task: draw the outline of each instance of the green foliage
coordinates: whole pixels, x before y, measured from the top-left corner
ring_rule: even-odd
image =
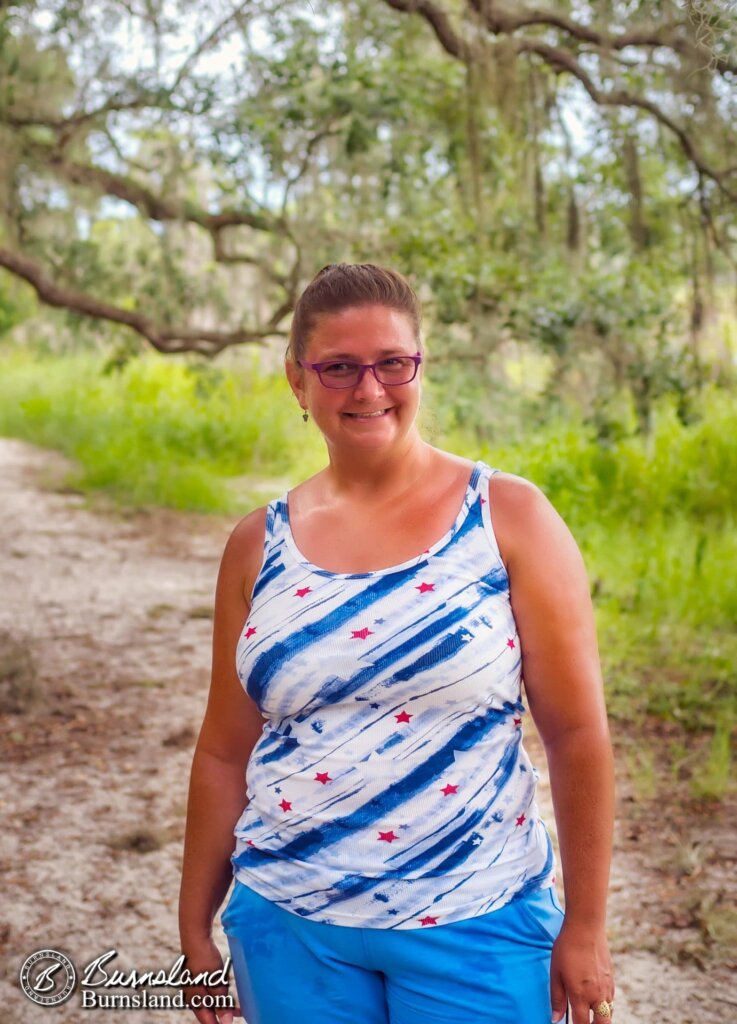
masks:
[[[598,439],[595,424],[578,422],[560,416],[535,431],[533,443],[495,444],[484,453],[509,470],[533,480],[546,492],[567,521],[584,538],[597,523],[606,522],[606,528],[632,526],[658,530],[682,515],[696,523],[697,537],[699,524],[719,526],[737,520],[737,489],[732,485],[737,476],[737,405],[732,392],[715,389],[707,390],[694,406],[691,420],[685,424],[679,413],[679,403],[671,397],[660,399],[654,408],[652,432],[646,439],[625,425],[621,435]]]
[[[719,712],[709,747],[706,764],[703,771],[696,774],[692,782],[692,788],[695,796],[700,799],[720,799],[733,785],[731,770],[733,759],[733,736],[737,727],[737,716],[733,707]]]
[[[47,356],[32,361],[18,353],[4,360],[0,382],[0,431],[64,451],[80,463],[80,470],[69,483],[86,491],[102,490],[125,506],[163,505],[202,511],[233,511],[243,506],[244,498],[229,482],[245,474],[258,478],[278,476],[319,461],[319,445],[313,431],[305,429],[285,380],[258,375],[251,360],[245,359],[240,373],[224,373],[192,360],[166,360],[153,354],[129,360],[119,372],[105,374],[100,358],[92,355],[67,356],[62,360]]]
[[[16,326],[25,320],[33,308],[33,302],[28,292],[6,275],[2,275],[0,279],[0,341]]]

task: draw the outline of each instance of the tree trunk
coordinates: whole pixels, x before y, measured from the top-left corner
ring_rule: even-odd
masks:
[[[630,220],[629,225],[631,239],[636,250],[641,251],[646,247],[648,240],[648,230],[644,220],[643,201],[643,193],[639,162],[639,156],[636,141],[632,134],[628,133],[624,137],[623,152],[623,162],[630,198]]]

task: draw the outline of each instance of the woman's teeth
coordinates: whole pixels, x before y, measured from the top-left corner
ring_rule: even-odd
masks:
[[[385,415],[390,409],[385,409],[370,413],[346,413],[346,415],[356,418],[373,418]]]

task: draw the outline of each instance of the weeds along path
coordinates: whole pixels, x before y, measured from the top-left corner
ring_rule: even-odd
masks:
[[[169,968],[178,954],[176,907],[189,764],[206,697],[210,662],[211,610],[219,558],[233,522],[161,511],[123,515],[62,488],[66,464],[60,456],[17,441],[0,439],[0,665],[7,680],[0,681],[3,831],[0,835],[0,864],[6,897],[0,914],[0,997],[8,1019],[30,1024],[45,1013],[55,1021],[78,1022],[83,1016],[78,993],[62,1006],[45,1012],[27,1000],[17,983],[21,962],[33,951],[51,947],[65,952],[79,968],[113,948],[119,970]],[[618,969],[617,1015],[621,1024],[645,1024],[657,1017],[685,1024],[716,1024],[732,1018],[726,962],[701,963],[695,954],[678,965],[667,936],[693,923],[663,920],[662,910],[679,881],[653,866],[663,842],[662,816],[648,827],[629,813],[635,805],[622,798],[612,889],[612,934]],[[184,1012],[110,1009],[88,1016],[112,1024],[195,1019]],[[527,742],[542,772],[541,801],[546,819],[553,821],[540,746],[534,734]],[[221,950],[227,947],[218,926]]]

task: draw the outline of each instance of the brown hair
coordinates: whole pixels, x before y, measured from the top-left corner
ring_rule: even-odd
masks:
[[[310,336],[322,314],[336,313],[348,308],[366,305],[385,306],[407,315],[412,323],[419,350],[421,346],[421,307],[418,297],[405,277],[400,273],[389,268],[372,264],[353,264],[341,263],[324,266],[306,287],[296,304],[291,325],[286,357],[296,362],[304,356]]]

